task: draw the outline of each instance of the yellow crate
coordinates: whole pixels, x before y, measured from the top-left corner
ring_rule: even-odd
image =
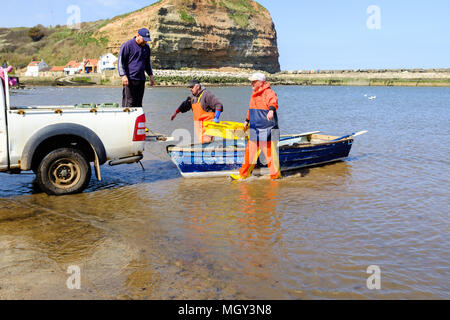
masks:
[[[209,136],[219,137],[224,139],[235,140],[248,139],[248,131],[244,131],[244,124],[242,123],[228,121],[224,121],[217,123],[210,121],[204,121],[203,125],[205,129],[205,134]]]

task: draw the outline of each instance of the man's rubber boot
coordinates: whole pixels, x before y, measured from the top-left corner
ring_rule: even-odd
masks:
[[[235,181],[239,180],[243,180],[246,178],[244,177],[239,174],[233,174],[229,176],[231,177],[230,178]]]

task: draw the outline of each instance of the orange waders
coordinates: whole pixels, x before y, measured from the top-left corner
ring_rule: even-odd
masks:
[[[213,137],[207,136],[205,134],[205,130],[203,126],[203,121],[212,121],[215,117],[215,112],[208,112],[204,111],[200,102],[203,94],[203,92],[198,99],[198,103],[192,103],[192,107],[194,118],[194,122],[196,141],[198,143],[208,143],[213,141]]]
[[[250,176],[252,172],[256,165],[258,159],[262,150],[265,156],[267,161],[267,165],[269,169],[271,179],[278,179],[281,175],[280,169],[279,158],[277,151],[277,147],[273,141],[255,141],[249,140],[246,148],[244,160],[242,167],[239,171],[241,177],[246,178]]]

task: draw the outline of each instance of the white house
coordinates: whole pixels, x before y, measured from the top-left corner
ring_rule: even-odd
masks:
[[[111,53],[108,53],[101,56],[98,63],[98,68],[99,72],[103,72],[105,70],[114,70],[116,67],[115,63],[118,61],[118,58]]]
[[[64,68],[64,73],[65,75],[69,75],[80,74],[83,70],[84,64],[81,62],[77,62],[73,60],[74,61],[69,61]]]
[[[45,63],[43,59],[40,61],[32,61],[27,67],[27,71],[25,72],[25,76],[39,77],[39,72],[43,71],[47,71],[50,69],[48,65]]]

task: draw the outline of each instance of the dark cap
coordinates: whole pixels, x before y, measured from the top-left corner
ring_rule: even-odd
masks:
[[[145,28],[143,28],[138,31],[138,33],[139,35],[143,37],[143,38],[146,42],[150,42],[151,41],[150,34],[149,30]]]
[[[188,83],[188,87],[191,88],[198,84],[200,84],[200,81],[196,79],[192,79],[194,80],[190,80]]]

